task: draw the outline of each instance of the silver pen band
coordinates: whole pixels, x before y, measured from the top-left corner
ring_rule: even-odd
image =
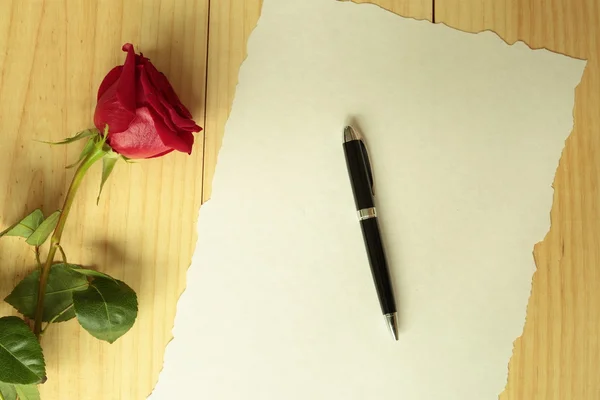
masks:
[[[377,216],[375,207],[369,207],[371,208],[366,208],[359,210],[358,211],[358,217],[360,221],[372,218],[374,218]]]

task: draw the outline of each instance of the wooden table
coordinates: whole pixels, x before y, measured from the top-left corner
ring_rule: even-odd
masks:
[[[72,322],[56,325],[43,339],[50,380],[41,388],[44,400],[144,399],[151,390],[162,367],[164,346],[170,340],[177,299],[185,286],[185,276],[196,241],[196,218],[201,202],[208,200],[221,137],[235,91],[238,69],[245,56],[246,41],[260,16],[261,0],[80,0],[0,0],[0,174],[0,227],[7,225],[37,206],[48,212],[60,207],[72,173],[63,166],[77,156],[78,146],[50,148],[31,139],[57,140],[91,125],[95,90],[108,69],[124,60],[121,44],[131,41],[167,75],[206,133],[198,136],[192,157],[180,154],[132,165],[118,164],[97,207],[94,203],[99,177],[97,168],[86,178],[62,240],[72,260],[100,269],[128,282],[138,292],[141,311],[134,329],[114,345],[98,342]],[[373,2],[402,15],[442,23],[470,32],[492,29],[508,42],[522,40],[535,49],[543,47],[589,61],[580,86],[576,89],[575,128],[567,142],[556,175],[551,231],[534,252],[537,263],[523,336],[516,340],[506,389],[499,397],[505,400],[600,400],[600,67],[600,1],[591,0],[377,0]],[[33,266],[33,253],[17,239],[0,240],[0,296],[4,296]],[[2,316],[13,311],[5,303],[0,308]]]

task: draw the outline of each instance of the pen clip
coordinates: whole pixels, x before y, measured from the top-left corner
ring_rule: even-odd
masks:
[[[359,139],[360,144],[361,152],[363,156],[363,161],[365,165],[367,173],[367,177],[369,181],[370,186],[372,195],[374,196],[374,182],[371,165],[370,160],[368,153],[368,151],[364,142],[363,139]]]

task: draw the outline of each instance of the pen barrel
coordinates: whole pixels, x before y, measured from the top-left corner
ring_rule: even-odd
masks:
[[[362,231],[369,262],[378,297],[383,314],[390,314],[396,312],[396,304],[393,291],[386,258],[382,241],[376,217],[360,221]]]
[[[374,203],[371,183],[368,172],[370,168],[366,163],[363,145],[361,141],[357,140],[351,141],[343,144],[348,171],[357,210],[365,209],[374,207]]]

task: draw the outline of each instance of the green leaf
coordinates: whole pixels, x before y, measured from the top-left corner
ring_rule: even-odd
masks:
[[[119,158],[116,153],[110,152],[103,158],[103,166],[101,182],[100,189],[97,199],[97,205],[99,202],[100,197],[104,185],[111,173],[115,165]]]
[[[55,211],[36,228],[34,232],[30,235],[26,241],[29,244],[35,246],[41,246],[47,239],[54,230],[58,222],[60,215],[61,211]]]
[[[89,269],[86,269],[78,265],[69,265],[72,269],[73,271],[83,275],[95,278],[103,278],[111,280],[115,282],[119,282],[116,279],[108,275],[101,272]]]
[[[40,141],[40,142],[49,144],[54,145],[60,145],[67,144],[83,139],[87,137],[95,136],[99,135],[99,131],[96,129],[89,129],[80,132],[75,135],[75,136],[63,139],[63,140],[58,142],[44,141]]]
[[[14,385],[1,382],[0,383],[0,392],[1,396],[0,398],[4,400],[16,400],[16,390]]]
[[[37,385],[15,385],[16,391],[20,400],[40,400],[40,394]]]
[[[123,282],[116,280],[110,280],[96,277],[87,290],[73,293],[73,298],[76,316],[81,326],[96,338],[112,343],[127,332],[133,325],[137,316],[138,305],[136,293]]]
[[[86,143],[81,152],[78,160],[74,163],[67,166],[66,168],[71,168],[76,166],[89,155],[94,148],[95,146],[95,138],[90,138]]]
[[[63,313],[73,302],[73,291],[84,290],[88,287],[88,282],[85,276],[74,272],[71,265],[59,264],[54,264],[51,268],[47,283],[42,321],[47,322],[62,313],[54,322],[67,321],[75,316],[75,312],[72,308]],[[4,300],[11,305],[21,313],[29,318],[34,318],[39,289],[40,270],[37,269],[23,279]]]
[[[27,238],[37,229],[44,219],[43,213],[40,209],[36,209],[16,224],[10,227],[4,231],[0,233],[0,237],[5,236],[19,236]]]
[[[35,384],[40,382],[45,379],[46,372],[44,359],[41,347],[38,341],[25,322],[17,317],[2,317],[0,320],[0,381],[7,383],[22,384]]]

